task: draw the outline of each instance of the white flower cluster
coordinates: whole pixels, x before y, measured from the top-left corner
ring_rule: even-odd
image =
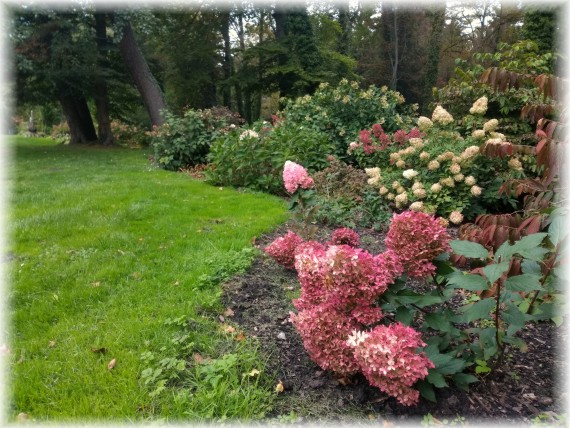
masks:
[[[247,138],[258,138],[259,136],[259,135],[256,131],[252,130],[247,130],[240,134],[239,140],[243,140]]]
[[[488,106],[488,99],[485,95],[475,101],[469,111],[471,113],[469,114],[478,115],[483,115],[486,113]]]
[[[405,176],[403,177],[410,180],[412,179],[418,175],[418,172],[413,169],[407,169],[409,170],[405,170],[402,175]]]
[[[420,131],[425,132],[429,130],[433,125],[433,124],[432,120],[427,117],[423,116],[419,116],[417,124]]]
[[[365,168],[365,172],[367,175],[369,177],[367,181],[369,185],[374,186],[378,185],[381,179],[381,177],[380,172],[381,172],[380,168],[376,167],[372,168]]]
[[[438,105],[434,110],[432,114],[432,122],[437,123],[441,123],[442,125],[446,125],[450,123],[454,120],[451,114],[446,111],[442,106]]]
[[[495,131],[499,124],[497,119],[492,119],[484,123],[483,128],[484,131],[488,133]]]
[[[449,221],[455,224],[460,224],[463,220],[463,215],[458,211],[453,211],[450,213],[449,220]]]

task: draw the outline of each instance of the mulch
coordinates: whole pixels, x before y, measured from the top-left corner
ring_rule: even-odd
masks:
[[[540,420],[547,424],[558,424],[565,412],[566,390],[560,374],[566,371],[567,365],[561,350],[565,349],[567,337],[564,326],[557,328],[552,322],[530,323],[519,334],[528,345],[528,350],[525,354],[516,349],[510,350],[501,368],[484,376],[466,392],[452,387],[436,390],[437,402],[433,403],[422,398],[416,406],[403,406],[377,388],[371,387],[361,375],[355,376],[349,384],[336,378],[332,373],[324,371],[309,359],[298,334],[289,320],[289,312],[295,310],[291,303],[294,292],[300,288],[294,271],[288,271],[265,255],[260,255],[245,274],[233,278],[224,285],[223,303],[234,311],[232,321],[249,337],[256,338],[262,352],[267,358],[267,370],[283,383],[285,389],[276,404],[273,416],[292,414],[298,416],[297,422],[382,422],[388,426],[399,423],[417,423],[428,420],[434,425],[476,423],[490,423],[494,426],[517,423],[529,424]],[[363,248],[374,254],[383,250],[384,234],[366,229],[357,229]],[[287,224],[274,232],[257,238],[256,245],[262,249],[277,237],[286,233]],[[333,229],[322,226],[316,239],[325,242]],[[455,230],[451,229],[450,233],[455,236]]]

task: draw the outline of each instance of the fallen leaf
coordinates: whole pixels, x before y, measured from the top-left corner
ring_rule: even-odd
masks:
[[[49,341],[48,346],[50,348],[54,348],[56,346],[56,342],[54,341]]]
[[[246,375],[250,377],[252,377],[260,374],[260,371],[256,369],[252,369],[249,373],[243,375]]]
[[[95,353],[105,354],[107,351],[108,350],[104,347],[97,348],[95,347],[91,347],[91,351]]]
[[[24,422],[28,421],[28,416],[27,414],[22,412],[17,415],[17,421],[21,423]]]
[[[235,337],[235,340],[240,341],[244,341],[246,337],[245,336],[243,332],[239,332]]]
[[[133,274],[132,272],[132,277],[136,280],[140,280],[142,278],[142,274],[139,272],[134,272]]]
[[[275,391],[278,393],[282,393],[284,390],[284,386],[281,380],[279,380],[277,385],[276,386]]]
[[[223,315],[220,315],[218,318],[220,322],[224,323],[225,321],[225,319]]]
[[[100,286],[100,281],[96,281],[91,283],[92,288],[96,288]]]
[[[225,312],[224,311],[224,316],[226,317],[230,317],[234,316],[234,312],[231,308],[227,308]]]
[[[125,255],[125,252],[119,249],[119,250],[116,251],[121,255]]]
[[[108,370],[112,370],[115,367],[116,363],[116,359],[112,359],[108,364]]]
[[[350,378],[346,377],[340,377],[342,378],[338,378],[337,380],[340,385],[345,386],[352,384]]]
[[[178,280],[174,282],[176,283],[172,284],[176,286],[180,285],[180,283]]]
[[[234,327],[230,325],[226,325],[225,327],[224,325],[223,331],[226,333],[231,333],[235,332],[235,328]]]
[[[204,362],[204,358],[198,353],[194,353],[193,356],[194,361],[198,364],[200,364]]]

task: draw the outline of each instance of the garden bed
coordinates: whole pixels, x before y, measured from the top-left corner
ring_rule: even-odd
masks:
[[[256,338],[268,360],[267,370],[283,382],[284,390],[275,407],[275,415],[291,415],[292,420],[297,416],[306,421],[350,422],[356,419],[375,420],[406,420],[411,422],[427,418],[437,423],[446,419],[450,422],[471,421],[492,420],[494,424],[520,422],[529,423],[536,418],[553,423],[563,411],[562,386],[557,374],[563,372],[566,363],[556,350],[566,338],[561,329],[548,322],[528,324],[519,334],[528,345],[528,352],[523,353],[515,349],[510,351],[503,366],[498,370],[481,378],[480,382],[473,385],[468,393],[454,388],[437,389],[437,404],[421,398],[419,405],[408,407],[400,405],[395,399],[368,385],[365,379],[359,375],[346,384],[346,379],[336,379],[332,373],[325,372],[310,360],[294,327],[289,321],[289,312],[295,310],[290,301],[297,295],[299,286],[295,272],[286,270],[264,254],[257,258],[247,273],[232,279],[224,285],[224,304],[233,310],[233,321],[246,336]],[[361,247],[374,254],[383,250],[384,234],[360,228]],[[273,233],[259,237],[255,243],[261,249],[288,230],[286,225]],[[317,240],[326,240],[332,230],[321,226]],[[409,287],[419,287],[419,283],[410,283]],[[452,228],[449,234],[456,235]]]

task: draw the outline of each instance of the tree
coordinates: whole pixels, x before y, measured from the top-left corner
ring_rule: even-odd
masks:
[[[108,95],[108,89],[103,70],[108,69],[107,52],[109,48],[109,44],[107,37],[106,15],[102,12],[95,12],[95,34],[97,43],[98,55],[98,66],[95,81],[95,101],[97,112],[98,134],[98,141],[104,145],[111,145],[114,141],[111,125],[110,114],[110,105]]]
[[[163,93],[149,67],[147,62],[140,49],[135,37],[132,27],[128,20],[124,20],[122,27],[122,37],[118,45],[120,51],[132,79],[142,97],[143,101],[151,120],[152,126],[158,126],[164,123],[164,119],[160,111],[167,109]]]

